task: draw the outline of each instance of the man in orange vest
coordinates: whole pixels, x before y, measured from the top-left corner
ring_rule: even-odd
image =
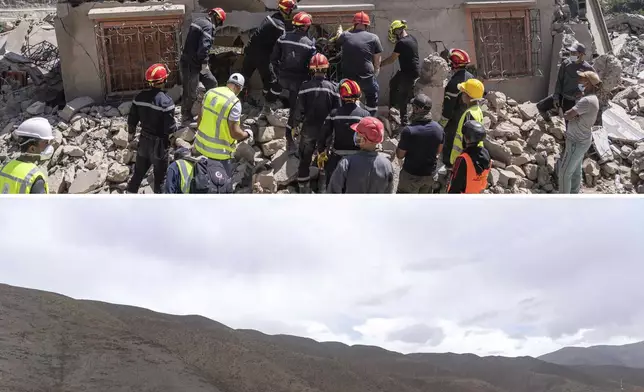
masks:
[[[478,144],[485,139],[486,133],[484,126],[480,123],[470,119],[463,124],[462,131],[465,144],[465,148],[461,154],[457,157],[454,163],[451,180],[448,189],[448,193],[455,193],[478,194],[487,188],[488,181],[488,176],[491,165],[491,160],[489,152],[483,147]]]

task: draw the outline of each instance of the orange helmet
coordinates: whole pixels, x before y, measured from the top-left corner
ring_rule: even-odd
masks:
[[[208,11],[208,15],[211,16],[214,14],[222,23],[226,20],[226,15],[225,11],[221,8],[217,8],[219,7],[211,9]]]
[[[340,83],[339,91],[340,95],[343,100],[354,100],[359,99],[361,95],[361,91],[360,87],[357,82],[349,79],[343,79]]]
[[[353,18],[353,23],[354,25],[359,24],[363,24],[369,26],[370,24],[370,19],[369,17],[366,13],[361,11],[361,12],[356,13]]]
[[[154,64],[147,69],[145,73],[145,77],[146,81],[152,84],[156,84],[164,81],[168,78],[169,72],[168,68],[163,64],[158,63]]]
[[[313,71],[321,71],[325,70],[329,68],[329,62],[326,56],[320,53],[316,53],[311,59],[309,63],[309,69]]]
[[[312,22],[312,16],[309,14],[304,12],[300,12],[294,16],[292,24],[295,26],[311,26]]]
[[[290,14],[297,6],[294,0],[279,0],[278,2],[278,6],[279,10],[285,14]]]
[[[469,64],[471,61],[468,53],[461,49],[450,49],[448,59],[451,67],[456,68],[463,67]]]

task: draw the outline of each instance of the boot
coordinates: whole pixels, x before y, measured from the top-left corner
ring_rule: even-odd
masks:
[[[326,193],[326,183],[327,185],[326,173],[324,169],[320,169],[319,172],[317,184],[318,191],[317,192],[318,194],[322,194]]]
[[[298,183],[299,193],[302,194],[310,194],[311,192],[310,181],[303,181]]]

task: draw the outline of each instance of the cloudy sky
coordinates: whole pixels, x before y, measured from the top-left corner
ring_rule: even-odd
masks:
[[[470,352],[482,355],[540,355],[568,345],[621,344],[644,340],[644,304],[642,249],[644,202],[634,198],[446,198],[262,197],[237,195],[210,199],[145,197],[40,198],[2,199],[0,203],[0,235],[3,255],[0,259],[0,283],[41,289],[81,298],[140,306],[172,314],[200,314],[236,328],[255,328],[267,333],[288,333],[326,341],[376,345],[402,352]]]

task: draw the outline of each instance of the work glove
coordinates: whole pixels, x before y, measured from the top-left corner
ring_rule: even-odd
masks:
[[[337,29],[336,32],[336,37],[340,36],[343,32],[343,28],[341,24],[339,24]]]
[[[175,139],[176,141],[176,136],[174,132],[172,132],[168,135],[168,139],[170,143],[170,145],[174,145]]]
[[[292,137],[295,138],[299,137],[301,130],[301,125],[298,124],[292,128]]]
[[[319,153],[318,152],[317,161],[317,165],[319,169],[323,169],[325,165],[325,164],[328,160],[328,156],[326,152],[327,151],[323,151]]]
[[[247,133],[248,137],[245,139],[243,140],[246,141],[249,145],[253,145],[254,143],[254,138],[253,133],[251,130],[247,129],[245,130],[243,130]]]
[[[443,117],[441,117],[441,121],[440,119],[439,124],[443,127],[445,127],[449,120],[447,118]]]
[[[557,95],[553,95],[553,105],[555,109],[559,109],[560,105],[560,97]]]

